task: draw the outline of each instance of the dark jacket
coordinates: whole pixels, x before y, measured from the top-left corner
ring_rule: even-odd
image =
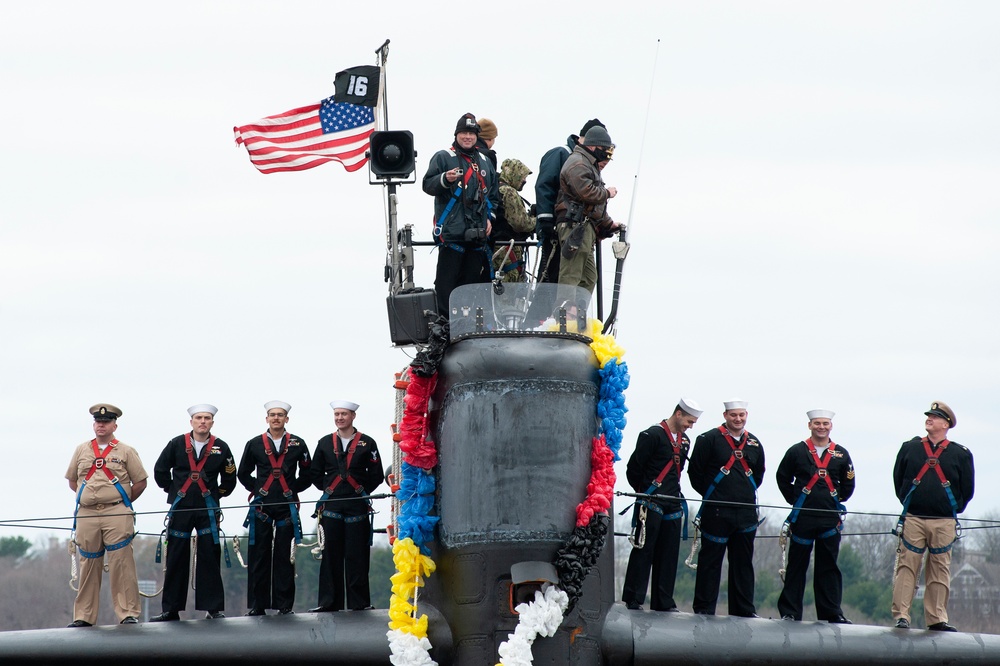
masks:
[[[262,504],[284,504],[298,501],[298,493],[308,488],[311,484],[309,473],[311,458],[306,443],[298,436],[286,432],[282,445],[282,453],[275,452],[272,445],[272,454],[277,461],[284,454],[281,466],[281,474],[292,493],[292,497],[285,497],[279,478],[272,477],[272,468],[270,460],[265,452],[263,438],[267,434],[259,435],[247,442],[238,468],[237,475],[240,482],[253,498],[262,497]],[[268,478],[272,478],[265,496],[260,494]]]
[[[566,145],[553,148],[544,154],[541,160],[535,186],[535,194],[538,225],[537,230],[540,237],[548,236],[553,232],[555,225],[555,207],[560,185],[560,173],[564,164],[571,153],[578,144],[579,137],[573,134],[568,137]]]
[[[236,466],[231,450],[223,440],[214,437],[203,449],[196,462],[206,459],[201,471],[201,477],[212,496],[216,501],[232,492],[237,483]],[[169,441],[154,465],[154,479],[157,485],[168,493],[167,502],[172,504],[191,472],[184,435],[179,435]],[[192,481],[187,490],[184,498],[177,504],[179,508],[206,507],[198,482]]]
[[[572,217],[570,209],[572,203],[582,207],[582,215],[592,221],[599,233],[608,231],[613,223],[606,210],[609,192],[603,181],[594,154],[582,146],[576,146],[567,159],[560,173],[560,187],[555,208],[556,223],[561,222],[568,217]]]
[[[366,435],[362,434],[348,467],[347,463],[348,451],[340,448],[339,437],[336,450],[334,444],[335,432],[320,439],[313,457],[310,476],[314,486],[325,493],[338,476],[342,479],[331,494],[331,498],[349,500],[329,502],[325,508],[346,515],[360,515],[368,512],[369,502],[361,498],[361,490],[370,495],[383,481],[383,469],[375,440]],[[356,490],[347,479],[348,474],[359,486],[360,490]]]
[[[957,504],[955,513],[962,513],[974,495],[974,463],[972,454],[966,447],[951,441],[939,458],[939,464],[950,486]],[[920,517],[949,517],[953,515],[951,504],[936,472],[929,468],[913,491],[907,513]],[[893,478],[896,494],[901,504],[913,486],[913,480],[928,460],[921,437],[915,437],[901,445],[893,470]]]
[[[667,464],[674,459],[674,448],[662,426],[657,424],[641,432],[638,437],[635,450],[628,461],[626,475],[630,486],[636,493],[646,493],[650,486]],[[677,459],[662,481],[660,486],[650,494],[683,497],[680,485],[680,475],[687,460],[690,447],[690,440],[686,434],[682,434]],[[657,499],[653,501],[670,513],[680,509],[680,502],[676,500]]]
[[[826,470],[837,492],[836,498],[831,495],[829,487],[823,478],[817,478],[810,493],[806,496],[796,522],[807,518],[818,523],[834,525],[839,521],[838,503],[848,501],[855,489],[855,474],[852,461],[847,450],[835,444],[832,452],[828,449],[819,455],[821,462],[828,460]],[[777,468],[776,479],[779,490],[790,505],[794,505],[802,494],[802,490],[812,479],[817,470],[817,466],[805,442],[803,441],[789,447]],[[820,509],[825,511],[811,512],[807,509]]]
[[[477,139],[475,147],[478,151],[487,157],[494,168],[494,171],[499,172],[498,159],[496,151],[488,147],[482,139]]]
[[[499,187],[497,173],[487,157],[475,149],[467,153],[459,151],[454,144],[450,149],[438,151],[432,157],[422,183],[424,192],[434,196],[434,228],[441,227],[441,237],[434,239],[447,243],[463,243],[467,241],[465,231],[473,229],[486,230],[488,218],[493,219],[499,202]],[[456,167],[463,169],[463,173],[455,183],[448,183],[444,174]],[[448,214],[441,219],[446,209]],[[454,203],[449,207],[449,203],[454,199]],[[482,181],[476,174],[477,169]]]
[[[759,488],[764,481],[765,463],[764,450],[758,439],[751,433],[744,431],[743,436],[735,445],[745,442],[743,447],[744,457],[752,474],[754,486],[750,484],[743,467],[738,460],[731,466],[730,474],[723,476],[708,499],[719,501],[742,503],[744,506],[726,505],[708,505],[703,508],[705,512],[712,510],[722,515],[729,514],[738,522],[749,524],[756,520],[756,495],[754,487]],[[693,487],[703,498],[716,477],[732,456],[733,451],[719,428],[715,428],[698,436],[691,455],[688,470],[689,479]]]

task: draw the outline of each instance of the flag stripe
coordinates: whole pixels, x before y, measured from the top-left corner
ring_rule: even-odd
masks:
[[[341,137],[336,134],[324,134],[320,129],[316,131],[289,137],[274,139],[268,136],[255,135],[248,138],[244,136],[244,143],[249,146],[253,146],[254,152],[274,146],[278,148],[290,150],[300,148],[308,148],[312,146],[331,146],[346,145],[362,141],[367,141],[372,130],[368,130],[358,135],[346,136]]]
[[[275,151],[268,153],[254,155],[251,159],[254,164],[259,165],[282,161],[289,161],[302,158],[323,157],[336,157],[346,160],[351,160],[363,157],[368,147],[366,143],[354,149],[347,151],[339,150],[335,151],[313,150],[307,153],[299,152]]]

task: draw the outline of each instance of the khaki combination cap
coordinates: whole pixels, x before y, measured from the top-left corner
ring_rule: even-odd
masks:
[[[89,412],[93,416],[95,421],[102,422],[106,422],[113,421],[122,416],[122,410],[115,406],[107,403],[98,403],[89,408]]]
[[[947,404],[941,401],[933,401],[929,410],[925,412],[925,415],[930,416],[935,416],[943,418],[948,421],[950,427],[955,427],[957,424],[957,420],[953,411]]]

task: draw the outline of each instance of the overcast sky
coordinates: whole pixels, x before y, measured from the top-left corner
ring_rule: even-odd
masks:
[[[391,348],[385,311],[383,189],[333,163],[303,173],[260,175],[233,141],[232,127],[326,98],[338,70],[375,61],[374,50],[388,37],[389,128],[413,130],[421,177],[433,152],[449,145],[457,118],[467,110],[497,122],[499,157],[517,157],[536,170],[541,155],[595,115],[605,122],[618,149],[604,179],[620,191],[609,212],[632,227],[618,330],[632,377],[623,459],[641,430],[665,417],[682,394],[707,408],[695,434],[721,423],[722,401],[736,395],[751,401],[748,428],[764,442],[769,470],[760,501],[783,505],[772,474],[787,447],[807,436],[805,410],[821,407],[837,411],[833,439],[851,452],[859,475],[852,510],[897,512],[890,471],[899,443],[923,432],[923,412],[936,398],[952,405],[960,422],[950,436],[974,451],[981,481],[967,516],[1000,510],[1000,487],[987,476],[998,461],[989,433],[1000,397],[996,251],[1000,236],[1000,4],[992,2],[749,2],[571,3],[381,3],[376,6],[320,2],[178,2],[157,4],[92,0],[0,4],[0,124],[4,129],[0,182],[1,402],[8,415],[7,462],[0,467],[0,519],[53,518],[0,531],[34,540],[68,524],[74,500],[63,476],[74,446],[93,436],[88,406],[106,400],[124,409],[117,436],[136,447],[149,470],[168,439],[188,429],[187,406],[208,401],[220,407],[214,432],[240,454],[245,442],[265,429],[263,403],[276,398],[292,403],[290,430],[313,444],[333,428],[330,399],[361,402],[356,424],[390,454],[394,372],[408,364],[410,352]],[[399,220],[429,239],[433,201],[415,184],[399,188]],[[436,256],[420,248],[416,280],[431,287]],[[162,512],[166,495],[150,486],[136,509]],[[143,516],[140,529],[159,533],[162,516]],[[233,510],[224,528],[236,534],[244,516]]]

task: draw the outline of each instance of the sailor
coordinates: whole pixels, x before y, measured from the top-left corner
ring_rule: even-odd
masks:
[[[633,521],[635,533],[625,576],[622,598],[629,609],[641,609],[652,572],[651,610],[677,612],[673,595],[680,540],[687,518],[686,502],[681,501],[680,476],[688,457],[690,442],[687,432],[697,421],[702,411],[692,399],[681,398],[669,418],[641,432],[627,466],[627,478],[634,491],[654,497],[636,501]]]
[[[974,493],[974,463],[972,454],[966,447],[948,439],[948,431],[958,424],[954,412],[945,402],[935,401],[925,413],[925,437],[916,437],[902,444],[895,462],[893,477],[896,494],[903,506],[896,532],[900,541],[893,584],[892,614],[897,628],[908,629],[911,621],[910,608],[926,553],[926,583],[923,600],[926,628],[936,631],[958,631],[948,620],[947,605],[950,592],[951,549],[959,533],[958,514],[964,512]]]
[[[688,473],[692,486],[702,497],[702,506],[694,522],[701,535],[693,608],[696,614],[715,615],[719,592],[723,558],[728,557],[728,611],[730,616],[755,617],[753,555],[756,530],[760,522],[758,515],[757,492],[764,478],[765,464],[764,450],[759,440],[745,429],[748,414],[746,401],[735,399],[724,402],[724,424],[698,436],[691,455]]]
[[[245,525],[249,532],[249,551],[247,596],[248,616],[265,615],[268,608],[277,609],[281,615],[292,614],[295,595],[294,545],[302,542],[302,532],[298,509],[299,493],[312,485],[308,473],[311,460],[307,444],[299,437],[286,431],[291,405],[276,400],[265,403],[267,431],[247,441],[237,472],[238,479],[250,494],[250,509]]]
[[[141,611],[140,598],[132,541],[135,534],[135,515],[132,504],[146,488],[148,475],[135,449],[113,436],[118,427],[117,419],[122,416],[122,410],[112,404],[100,403],[90,407],[95,438],[82,443],[75,449],[65,476],[76,495],[77,508],[75,513],[73,543],[81,556],[78,592],[74,603],[72,627],[90,627],[97,622],[101,582],[104,568],[109,572],[112,602],[120,624],[136,624]]]
[[[794,507],[782,529],[782,542],[787,544],[788,554],[783,589],[776,605],[783,619],[802,621],[804,589],[810,556],[815,543],[814,578],[813,582],[817,619],[831,623],[851,624],[841,611],[842,575],[837,563],[841,538],[843,505],[853,494],[855,487],[855,472],[849,453],[830,438],[833,424],[834,411],[818,409],[807,411],[809,438],[790,447],[778,467],[775,479],[785,500]]]
[[[435,287],[439,313],[448,317],[450,295],[455,288],[463,285],[489,281],[490,273],[488,264],[490,255],[488,241],[499,202],[498,179],[496,170],[488,157],[476,147],[481,128],[473,114],[467,112],[458,120],[452,145],[447,149],[436,152],[431,158],[422,185],[424,192],[434,197],[434,221],[433,236],[438,248],[438,259],[435,281]]]
[[[190,570],[191,538],[196,535],[196,568],[194,576],[195,609],[207,611],[208,619],[224,618],[225,598],[220,568],[221,542],[219,529],[222,516],[219,499],[230,494],[237,484],[236,467],[229,445],[211,434],[217,408],[209,404],[198,404],[189,408],[191,431],[170,440],[154,465],[154,480],[167,494],[167,501],[171,507],[166,520],[167,544],[166,567],[162,595],[162,613],[149,619],[153,622],[180,620],[179,614],[186,606]]]
[[[318,605],[309,612],[328,612],[346,609],[355,610],[371,610],[369,582],[370,550],[372,540],[371,501],[366,497],[383,482],[383,469],[375,440],[353,426],[359,404],[349,401],[337,400],[330,403],[337,431],[319,440],[312,462],[314,485],[324,493],[317,504],[323,547],[319,578]]]

